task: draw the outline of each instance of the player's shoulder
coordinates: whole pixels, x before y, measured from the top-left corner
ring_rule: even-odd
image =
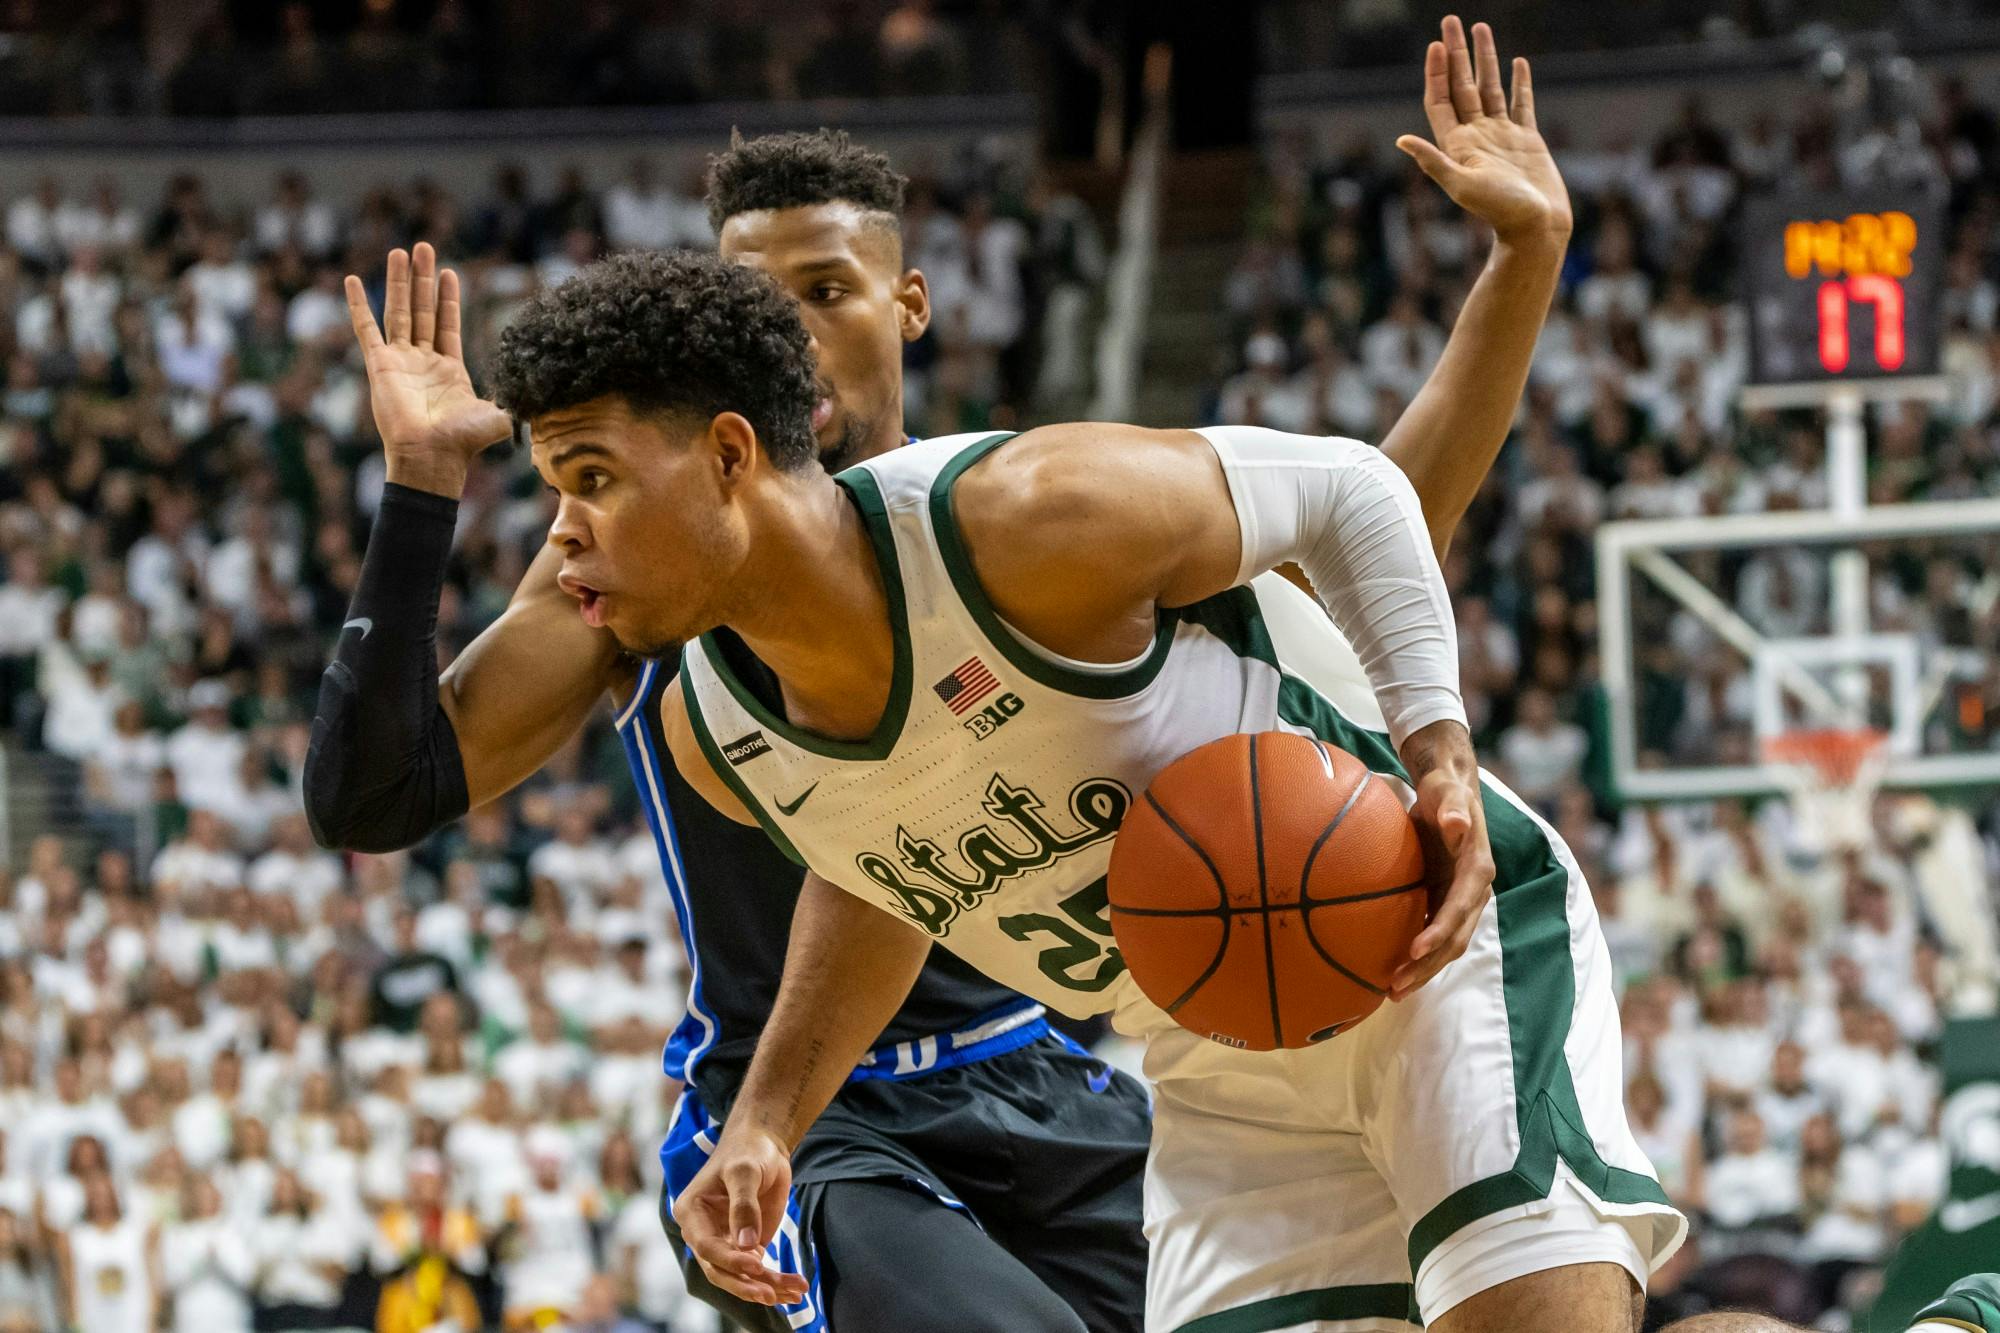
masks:
[[[1213,449],[1194,431],[1151,429],[1115,423],[1084,422],[1041,427],[1022,433],[966,470],[955,486],[954,509],[969,541],[994,536],[1011,545],[1031,535],[1033,547],[1063,547],[1078,543],[1100,547],[1129,527],[1156,533],[1160,514],[1184,508],[1188,491],[1216,472]]]

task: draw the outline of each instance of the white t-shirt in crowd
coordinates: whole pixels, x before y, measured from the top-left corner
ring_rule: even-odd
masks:
[[[257,857],[250,865],[247,886],[261,895],[278,894],[292,899],[297,905],[300,920],[308,922],[317,921],[325,896],[342,886],[343,872],[339,860],[331,854],[315,850],[300,856],[275,848]]]
[[[302,1218],[290,1213],[272,1214],[260,1219],[250,1235],[258,1266],[257,1295],[264,1303],[301,1305],[330,1310],[341,1302],[342,1282],[329,1278],[320,1267],[328,1263],[347,1270],[359,1262],[361,1245],[354,1224],[324,1206],[317,1214]]]
[[[503,1048],[495,1059],[494,1074],[506,1082],[517,1106],[528,1108],[535,1107],[543,1095],[558,1090],[586,1069],[590,1061],[590,1053],[579,1044],[560,1039],[544,1045],[523,1037]]]
[[[1764,1220],[1794,1213],[1800,1204],[1799,1165],[1794,1157],[1770,1147],[1751,1154],[1727,1153],[1708,1166],[1705,1179],[1706,1212],[1717,1227],[1739,1230]]]
[[[255,1259],[245,1234],[223,1217],[190,1221],[166,1227],[160,1235],[160,1273],[172,1300],[174,1333],[249,1333],[251,1326],[248,1291],[255,1274]]]
[[[573,1186],[562,1184],[552,1191],[533,1187],[514,1196],[518,1201],[518,1257],[507,1264],[501,1276],[508,1309],[527,1312],[542,1308],[567,1309],[577,1300],[594,1270],[589,1219],[585,1209],[585,1196]]]
[[[1885,1241],[1882,1212],[1886,1202],[1886,1181],[1882,1163],[1866,1146],[1851,1144],[1844,1148],[1836,1164],[1833,1191],[1827,1207],[1808,1227],[1801,1241],[1801,1255],[1808,1263],[1835,1260],[1871,1261],[1881,1256]]]
[[[1531,801],[1551,799],[1567,784],[1577,779],[1588,748],[1588,737],[1581,727],[1559,721],[1543,733],[1519,725],[1508,727],[1499,740],[1499,755],[1508,772],[1511,784],[1521,796]]]
[[[228,803],[240,785],[239,772],[247,741],[242,735],[226,725],[211,727],[191,721],[170,735],[167,742],[168,760],[174,771],[180,797],[189,807],[204,808]]]

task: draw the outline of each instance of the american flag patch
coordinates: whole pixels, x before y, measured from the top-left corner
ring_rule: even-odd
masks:
[[[966,661],[952,673],[935,684],[933,689],[954,715],[962,715],[998,687],[999,681],[978,657]]]

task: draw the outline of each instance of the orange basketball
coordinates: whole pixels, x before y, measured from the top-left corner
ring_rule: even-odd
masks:
[[[1330,1037],[1373,1012],[1429,915],[1423,859],[1416,829],[1391,786],[1349,752],[1305,736],[1268,732],[1224,737],[1193,750],[1160,771],[1120,827],[1110,861],[1108,887],[1112,925],[1130,972],[1148,997],[1190,1031],[1232,1047],[1256,1050],[1303,1047]]]

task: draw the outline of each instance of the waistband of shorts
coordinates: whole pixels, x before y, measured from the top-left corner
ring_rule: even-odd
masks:
[[[1021,1048],[1052,1034],[1043,1005],[1023,997],[979,1016],[963,1029],[889,1044],[867,1053],[850,1076],[848,1082],[876,1079],[894,1081],[918,1077],[995,1057]]]

